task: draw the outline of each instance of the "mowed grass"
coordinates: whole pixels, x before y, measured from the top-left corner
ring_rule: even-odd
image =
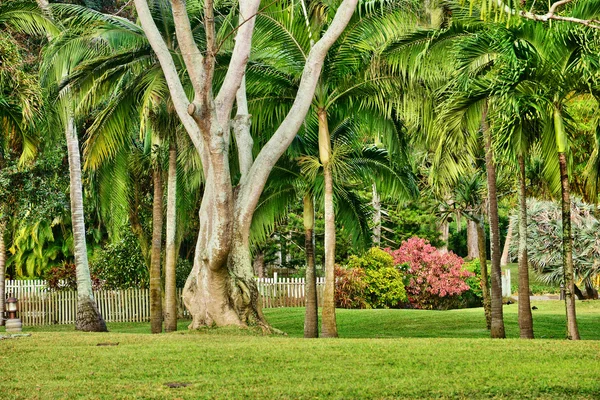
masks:
[[[483,325],[482,309],[444,311],[392,310],[338,310],[340,339],[301,339],[304,309],[279,309],[265,310],[268,319],[274,326],[287,332],[289,336],[261,336],[252,331],[228,328],[149,335],[149,324],[109,324],[110,334],[74,333],[71,326],[28,329],[32,337],[0,341],[0,399],[63,398],[112,398],[261,399],[331,398],[336,399],[446,398],[531,398],[552,399],[563,398],[600,399],[600,302],[578,302],[578,320],[584,341],[572,342],[557,339],[564,337],[564,304],[556,301],[534,302],[539,309],[534,311],[536,335],[553,339],[519,340],[516,320],[517,304],[505,306],[507,333],[513,339],[489,340]],[[166,383],[186,384],[186,387],[170,388]],[[97,343],[118,343],[118,346],[97,346]]]

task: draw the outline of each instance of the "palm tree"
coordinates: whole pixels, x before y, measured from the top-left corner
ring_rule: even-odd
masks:
[[[129,212],[129,218],[132,228],[138,237],[150,266],[151,296],[151,330],[156,333],[162,331],[162,297],[161,260],[163,205],[163,166],[161,146],[166,143],[169,147],[167,193],[167,256],[165,262],[165,330],[170,331],[177,329],[177,305],[175,281],[175,267],[178,249],[176,230],[177,220],[176,206],[178,199],[176,192],[178,184],[177,173],[177,140],[181,141],[181,148],[189,147],[190,143],[175,134],[179,128],[161,68],[141,28],[137,25],[117,17],[109,16],[72,6],[62,6],[61,11],[72,18],[82,21],[95,20],[91,28],[61,43],[62,47],[55,52],[68,52],[71,47],[91,47],[95,51],[87,53],[87,58],[75,68],[69,79],[81,100],[78,112],[85,115],[100,107],[95,120],[88,130],[88,139],[86,143],[86,167],[99,172],[106,165],[118,165],[129,158],[121,156],[136,148],[131,146],[135,129],[130,129],[134,120],[141,140],[152,145],[154,160],[151,164],[154,185],[153,208],[153,231],[151,245],[142,245],[148,241],[135,212]],[[152,11],[169,41],[173,52],[177,51],[173,21],[167,3],[159,2],[153,5]],[[180,209],[188,210],[191,204],[187,188],[179,200]],[[127,199],[128,185],[121,185],[121,192],[115,197]],[[131,180],[125,175],[119,182]],[[183,233],[186,225],[185,221],[179,231]],[[180,218],[180,224],[186,217]]]
[[[107,331],[106,325],[98,310],[93,294],[88,262],[84,216],[80,153],[75,120],[73,100],[70,95],[70,88],[67,86],[61,90],[62,94],[59,98],[58,107],[66,138],[69,164],[70,182],[71,213],[77,281],[78,301],[77,316],[75,325],[77,330],[88,331]],[[82,58],[85,54],[85,50],[78,52],[72,52],[59,62],[51,63],[46,62],[45,74],[46,84],[57,89],[62,80],[67,77],[72,69]],[[52,10],[47,2],[43,0],[39,0],[40,9],[49,19],[54,20]],[[55,39],[50,33],[48,37],[51,42],[62,41],[62,35],[68,34],[69,30],[65,30]]]
[[[373,182],[383,197],[401,199],[416,196],[416,186],[410,169],[396,167],[390,160],[391,155],[384,149],[371,145],[364,144],[369,135],[365,128],[365,121],[355,118],[335,114],[330,116],[332,138],[331,143],[332,153],[336,155],[336,166],[333,185],[333,197],[338,211],[337,218],[338,226],[343,226],[343,233],[351,238],[354,248],[369,248],[371,241],[368,219],[371,213],[366,202],[360,198],[357,192],[366,188],[364,182]],[[315,199],[322,204],[324,196],[324,174],[319,158],[318,116],[312,113],[307,120],[304,128],[288,152],[288,157],[282,159],[274,169],[257,210],[253,222],[253,242],[262,241],[272,230],[275,222],[285,214],[287,207],[298,199],[302,197],[305,231],[305,248],[307,263],[307,302],[305,324],[305,337],[318,337],[315,270],[314,237]]]
[[[322,169],[324,185],[323,191],[325,230],[325,288],[323,306],[322,337],[337,337],[335,313],[334,282],[335,248],[336,240],[334,198],[336,174],[342,174],[343,165],[336,166],[336,159],[344,154],[344,146],[339,147],[339,154],[334,151],[330,119],[338,115],[361,114],[365,121],[391,120],[391,111],[385,99],[385,93],[391,93],[400,86],[400,78],[389,71],[384,71],[380,68],[379,49],[395,35],[400,35],[398,27],[402,27],[415,18],[401,5],[388,8],[384,13],[366,11],[362,17],[356,16],[327,54],[324,70],[317,86],[312,104],[318,125],[318,164]],[[333,16],[332,11],[324,3],[310,3],[308,11],[300,7],[298,13],[304,16],[304,20],[280,13],[266,14],[257,18],[256,49],[251,60],[247,74],[249,102],[257,126],[280,119],[285,110],[290,108],[293,97],[289,95],[297,90],[306,56],[315,40],[319,38]],[[392,135],[382,135],[391,150],[397,147],[397,138],[391,138]],[[279,43],[270,42],[266,39],[271,35],[284,39]],[[276,54],[284,54],[275,60],[272,56],[275,46],[281,46]],[[273,12],[280,6],[272,6]]]

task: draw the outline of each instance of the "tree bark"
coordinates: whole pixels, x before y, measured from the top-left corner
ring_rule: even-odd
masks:
[[[6,272],[6,254],[4,238],[5,226],[5,222],[0,220],[0,326],[4,326],[5,297],[6,298],[5,286]]]
[[[500,261],[500,255],[499,227],[497,198],[496,177],[496,170],[493,151],[491,133],[487,121],[488,106],[486,101],[484,109],[482,121],[482,129],[484,137],[486,154],[485,159],[488,189],[488,204],[489,210],[488,214],[490,227],[491,271],[491,313],[492,317],[491,334],[491,338],[505,338],[505,331],[503,317],[502,288],[502,283]]]
[[[475,222],[468,218],[467,223],[467,241],[468,253],[467,258],[472,260],[478,257],[478,242],[476,222]]]
[[[478,233],[478,251],[480,263],[480,285],[482,292],[484,313],[486,320],[486,326],[489,331],[491,328],[491,302],[490,293],[488,285],[488,272],[487,267],[486,244],[486,239],[484,227],[484,220],[482,215],[476,226]]]
[[[325,237],[324,241],[325,249],[325,284],[323,301],[321,337],[338,337],[335,310],[335,247],[336,243],[335,220],[333,193],[333,176],[330,162],[331,154],[331,142],[330,133],[328,128],[327,111],[321,108],[318,112],[319,132],[319,154],[321,163],[323,167],[324,181],[324,203]]]
[[[372,235],[373,246],[379,247],[381,243],[381,203],[380,198],[375,184],[374,182],[372,185],[372,205],[374,210],[373,219],[373,237]]]
[[[527,215],[525,161],[522,154],[518,156],[519,168],[519,249],[518,253],[519,273],[518,318],[521,338],[530,339],[534,339],[533,325],[533,321],[530,302],[529,271],[527,253]],[[507,235],[507,243],[509,238]]]
[[[256,251],[255,258],[253,264],[253,269],[256,276],[260,278],[265,278],[265,265],[264,252],[261,248]]]
[[[306,267],[306,290],[305,288],[306,304],[304,330],[304,338],[318,338],[318,304],[316,284],[316,272],[314,242],[314,226],[315,220],[314,205],[314,201],[311,194],[304,195],[304,221],[305,237]]]
[[[176,210],[177,196],[176,192],[177,184],[177,150],[175,138],[171,138],[169,153],[169,164],[167,188],[166,244],[165,275],[165,310],[164,314],[165,328],[165,332],[172,332],[177,330],[177,299],[176,276],[177,253],[176,244]]]
[[[560,168],[562,195],[562,217],[563,239],[563,268],[565,292],[565,301],[567,324],[567,338],[573,340],[579,340],[580,338],[576,316],[576,310],[574,282],[574,272],[572,252],[571,215],[570,188],[565,154],[559,151],[558,155]]]
[[[79,145],[73,116],[69,116],[65,130],[69,163],[70,183],[70,192],[71,212],[76,270],[78,299],[77,315],[75,324],[76,330],[99,332],[107,332],[107,327],[97,308],[93,295],[91,278],[88,264],[84,217]]]
[[[267,330],[271,330],[265,320],[260,307],[259,296],[253,274],[248,242],[252,217],[267,179],[276,162],[289,146],[303,123],[310,107],[327,52],[347,25],[354,12],[358,0],[343,0],[325,33],[308,54],[295,101],[282,123],[257,155],[234,190],[229,169],[230,129],[233,106],[244,78],[259,0],[242,0],[238,2],[240,22],[235,34],[229,65],[217,95],[213,96],[213,79],[217,47],[214,23],[213,0],[204,1],[204,19],[207,52],[201,52],[196,44],[183,0],[171,0],[178,44],[194,91],[194,100],[190,102],[183,87],[175,62],[151,15],[147,0],[135,0],[138,17],[149,41],[160,63],[177,113],[201,159],[206,183],[199,214],[200,226],[194,258],[194,266],[184,288],[184,302],[193,318],[190,329],[205,325],[233,325],[244,326],[255,323]],[[237,144],[241,160],[247,161],[252,150],[243,140]]]
[[[512,224],[509,223],[509,224],[505,241],[501,258],[501,266],[507,266],[510,260],[509,257],[509,250],[512,238]]]
[[[159,165],[155,165],[153,173],[153,181],[154,187],[153,202],[152,235],[151,264],[150,262],[150,320],[152,333],[161,333],[163,328],[162,295],[161,262],[162,235],[163,221],[163,191],[162,172]]]

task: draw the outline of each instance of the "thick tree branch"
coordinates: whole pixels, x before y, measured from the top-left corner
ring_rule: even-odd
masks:
[[[184,0],[171,0],[171,5],[176,33],[178,44],[197,98],[197,101],[199,95],[205,91],[205,79],[206,71],[204,71],[203,57],[195,42],[186,8],[186,4]],[[208,1],[212,5],[212,2]]]
[[[201,133],[194,119],[188,113],[188,109],[189,101],[179,78],[176,67],[169,50],[154,21],[151,14],[146,0],[135,0],[135,5],[140,22],[148,40],[159,61],[172,98],[175,109],[189,136],[202,159],[203,166],[207,167],[207,156],[204,151]]]
[[[217,107],[217,117],[219,122],[223,124],[229,120],[238,89],[244,76],[247,63],[251,48],[252,35],[254,30],[256,14],[261,0],[239,0],[240,16],[240,21],[238,30],[235,39],[235,43],[228,69],[220,90],[215,100]]]
[[[237,204],[236,217],[242,229],[248,229],[252,215],[264,186],[271,171],[276,162],[289,146],[300,128],[312,103],[316,87],[327,52],[348,24],[356,8],[357,0],[344,0],[339,7],[329,28],[311,50],[308,56],[295,100],[290,110],[282,123],[258,155],[249,171],[247,180],[241,185],[239,200]]]
[[[554,2],[550,7],[548,13],[544,14],[536,14],[528,11],[516,10],[507,5],[503,0],[496,0],[497,5],[507,13],[513,15],[517,15],[530,20],[546,22],[550,20],[554,20],[574,23],[584,25],[596,29],[600,29],[600,21],[591,19],[587,20],[572,17],[557,15],[558,8],[572,2],[574,0],[562,0]]]
[[[253,140],[250,131],[251,121],[251,117],[248,113],[248,108],[246,92],[245,75],[236,94],[237,114],[233,122],[233,128],[235,137],[241,176],[240,181],[243,184],[252,165],[253,161],[252,149],[253,147]]]

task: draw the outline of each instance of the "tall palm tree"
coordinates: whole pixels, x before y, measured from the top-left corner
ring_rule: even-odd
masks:
[[[68,52],[71,47],[92,47],[86,58],[74,70],[69,79],[81,100],[78,112],[85,115],[99,108],[94,122],[88,130],[88,139],[86,143],[86,166],[93,170],[101,170],[105,164],[116,165],[126,159],[122,157],[131,147],[132,140],[143,140],[157,150],[153,154],[162,155],[161,143],[169,145],[167,193],[167,256],[165,262],[165,330],[170,331],[177,329],[177,305],[175,281],[175,265],[177,261],[177,219],[184,222],[179,231],[183,232],[186,226],[184,213],[176,213],[176,204],[180,202],[181,210],[188,210],[191,204],[187,189],[179,198],[175,195],[178,186],[177,171],[177,140],[181,141],[181,148],[191,145],[176,134],[180,126],[170,101],[167,86],[160,66],[141,28],[137,25],[120,18],[89,11],[80,7],[62,6],[61,12],[81,21],[96,20],[90,28],[64,42],[60,51]],[[162,295],[161,260],[163,205],[163,160],[159,157],[152,164],[154,188],[153,205],[153,232],[151,245],[142,246],[150,266],[151,284],[151,328],[153,332],[162,332]],[[175,36],[175,29],[168,5],[162,1],[153,4],[152,11],[174,53],[178,51]],[[129,212],[129,220],[142,245],[148,241],[134,212]],[[140,139],[132,138],[132,121],[136,123]],[[127,185],[122,186],[119,198],[127,198]]]
[[[315,92],[313,107],[318,126],[318,161],[323,174],[324,187],[323,193],[325,228],[325,288],[323,306],[322,337],[337,337],[335,313],[334,281],[335,246],[336,242],[334,197],[335,175],[342,172],[341,165],[336,167],[336,157],[343,155],[334,151],[330,121],[336,114],[362,113],[365,120],[391,119],[391,108],[384,98],[400,86],[400,77],[380,67],[379,52],[384,44],[400,32],[398,28],[405,26],[415,18],[403,4],[389,7],[385,13],[365,11],[363,16],[355,16],[348,27],[327,54],[325,66]],[[300,5],[297,12],[305,18],[293,18],[288,14],[277,12],[277,6],[267,7],[264,16],[258,16],[255,37],[256,49],[251,60],[247,74],[249,102],[256,126],[280,119],[284,112],[291,107],[292,93],[296,92],[302,72],[302,66],[312,45],[322,34],[333,15],[333,10],[323,3],[313,1],[306,10]],[[396,144],[398,139],[383,135],[388,144]],[[279,46],[277,54],[285,56],[273,60],[274,46]],[[268,41],[270,35],[283,39],[278,43]],[[343,152],[344,147],[340,146],[339,151]],[[392,151],[395,146],[388,146]]]
[[[70,94],[70,87],[66,86],[60,90],[61,94],[58,101],[58,106],[60,118],[63,124],[67,145],[70,179],[71,217],[72,222],[77,282],[78,300],[77,316],[75,326],[77,330],[88,331],[107,331],[106,325],[98,309],[94,299],[88,261],[86,239],[83,202],[83,193],[81,179],[81,165],[78,136],[76,126],[73,100]],[[85,49],[77,51],[73,51],[58,62],[56,58],[50,61],[46,60],[44,77],[48,87],[54,87],[58,92],[58,87],[85,55]],[[38,0],[40,8],[47,18],[54,20],[54,14],[47,1]],[[63,37],[71,32],[65,28],[56,38],[49,34],[48,38],[52,44],[62,41]],[[67,27],[71,21],[67,20],[62,21]]]
[[[332,138],[331,143],[332,151],[336,156],[336,172],[334,176],[333,194],[338,213],[336,218],[338,227],[343,227],[343,233],[351,238],[354,248],[367,248],[371,243],[368,217],[371,214],[368,203],[361,199],[357,192],[365,189],[365,182],[373,182],[383,197],[400,199],[416,195],[416,186],[410,169],[396,167],[390,160],[391,155],[386,150],[373,145],[365,145],[365,140],[369,138],[370,132],[365,129],[365,122],[356,117],[335,114],[330,116]],[[288,152],[288,156],[280,161],[270,177],[269,183],[257,210],[253,222],[254,241],[261,240],[273,230],[274,222],[285,214],[287,207],[299,198],[303,198],[303,207],[305,230],[305,247],[307,262],[307,283],[308,287],[305,326],[305,337],[318,337],[316,301],[314,239],[315,202],[321,204],[324,197],[324,180],[322,167],[319,159],[318,140],[318,116],[313,112],[308,118],[304,128]]]

